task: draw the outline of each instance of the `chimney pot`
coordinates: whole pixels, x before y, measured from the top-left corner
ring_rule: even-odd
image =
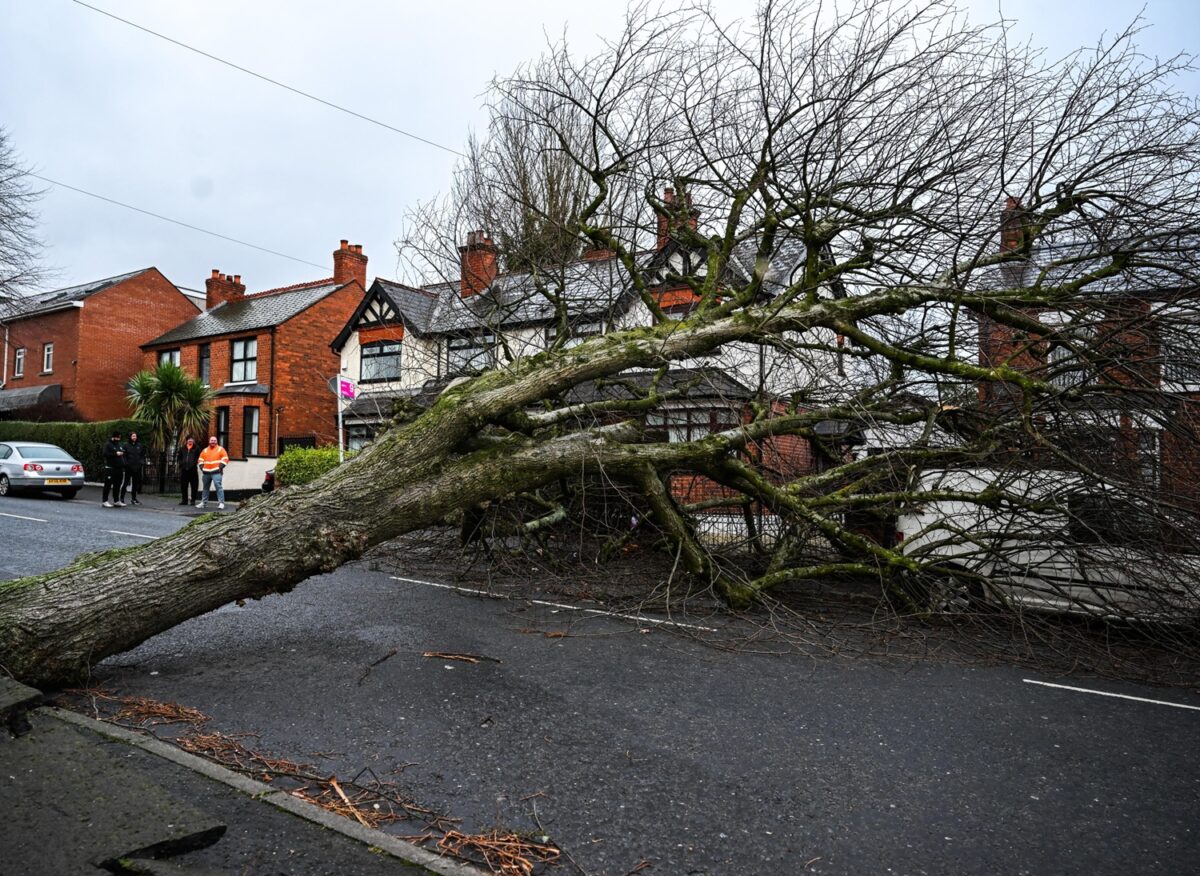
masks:
[[[241,275],[226,275],[218,269],[212,269],[211,276],[205,281],[206,291],[206,309],[211,309],[227,301],[238,300],[244,297],[245,287],[241,282]]]
[[[339,244],[339,248],[333,252],[334,275],[333,279],[336,284],[342,285],[355,280],[365,289],[367,285],[367,257],[363,254],[361,245],[350,245],[348,240],[342,239]]]

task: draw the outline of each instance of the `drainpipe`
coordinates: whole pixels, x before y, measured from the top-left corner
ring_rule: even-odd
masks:
[[[9,353],[9,324],[6,322],[4,326],[5,332],[4,340],[3,363],[3,377],[0,381],[0,386],[6,386],[7,382],[8,355]]]
[[[276,340],[277,326],[272,325],[270,336],[271,357],[270,372],[270,385],[268,401],[272,411],[272,415],[267,422],[274,423],[270,435],[271,443],[270,448],[272,452],[267,455],[276,456],[278,451],[278,431],[279,411],[283,409],[277,405],[275,374],[276,350]]]

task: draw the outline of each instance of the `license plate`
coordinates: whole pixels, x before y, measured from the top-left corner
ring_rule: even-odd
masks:
[[[68,485],[71,483],[69,479],[61,478],[49,478],[46,480],[46,484],[51,485]]]

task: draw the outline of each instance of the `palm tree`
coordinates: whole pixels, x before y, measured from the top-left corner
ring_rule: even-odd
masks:
[[[168,450],[175,447],[184,432],[204,432],[209,424],[211,403],[214,396],[211,388],[197,378],[191,378],[177,365],[165,361],[152,371],[141,371],[130,380],[127,391],[127,398],[133,410],[133,418],[146,422],[151,446],[159,450],[159,491],[165,493]]]

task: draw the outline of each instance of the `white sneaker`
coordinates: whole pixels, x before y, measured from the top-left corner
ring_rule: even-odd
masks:
[[[102,503],[102,507],[109,508],[115,507],[111,501],[106,501]]]
[[[218,510],[223,510],[225,509],[225,505],[223,502],[218,504]]]
[[[125,507],[125,503],[120,501],[118,501],[115,503],[115,507]]]
[[[206,507],[207,503],[205,502],[198,501],[195,506],[195,507],[200,508],[202,508]]]

